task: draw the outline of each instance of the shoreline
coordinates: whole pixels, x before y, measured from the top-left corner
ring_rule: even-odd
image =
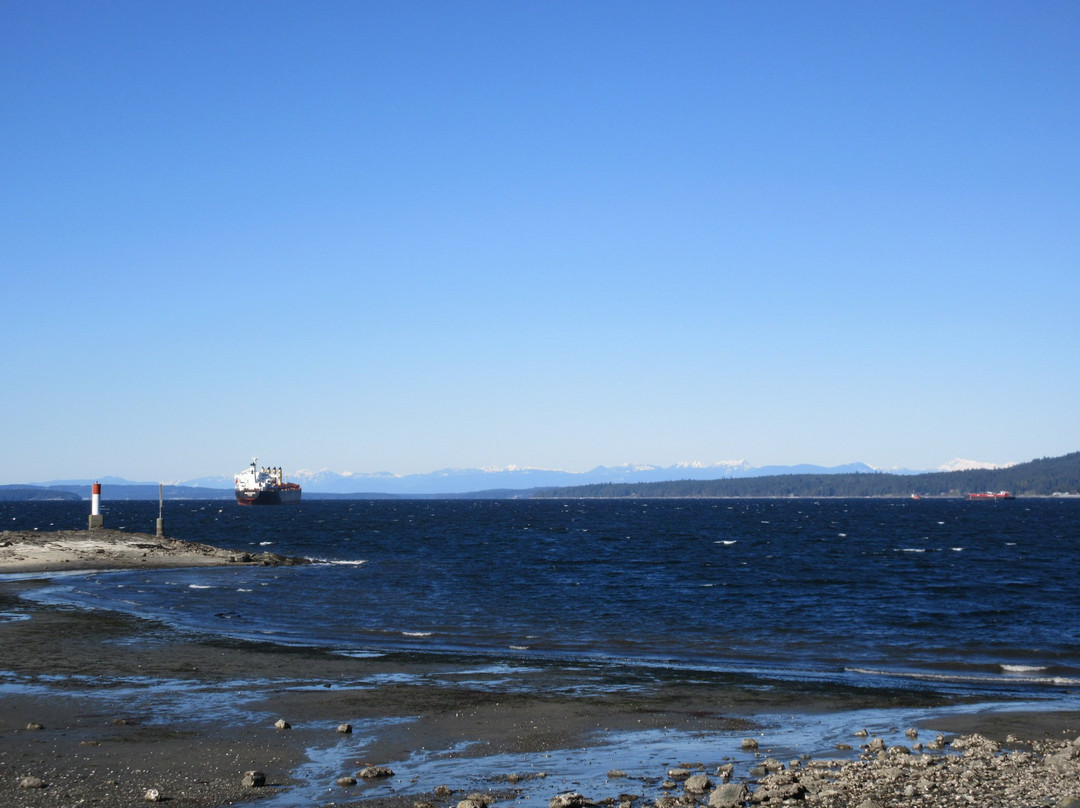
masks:
[[[965,735],[980,733],[1009,749],[1001,753],[976,742],[977,755],[942,755],[914,748],[933,741],[932,733],[905,742],[913,754],[871,752],[852,725],[843,740],[853,748],[792,766],[778,725],[760,722],[762,713],[828,713],[838,706],[831,693],[810,695],[751,692],[709,684],[636,683],[625,690],[574,692],[575,669],[514,671],[529,684],[467,659],[436,659],[405,653],[362,657],[336,656],[323,651],[191,635],[148,620],[113,612],[90,612],[39,604],[23,597],[57,572],[195,566],[273,561],[201,545],[118,531],[33,532],[21,542],[0,533],[0,574],[0,602],[0,705],[0,804],[15,800],[28,808],[85,801],[107,808],[141,803],[151,788],[178,805],[205,808],[267,798],[277,806],[316,805],[453,806],[475,791],[501,794],[495,808],[523,799],[548,800],[563,790],[555,771],[568,761],[621,754],[610,768],[630,772],[626,777],[613,776],[584,794],[593,801],[635,794],[635,808],[644,808],[687,793],[683,778],[668,775],[683,762],[669,745],[647,760],[633,737],[694,739],[702,753],[691,768],[721,786],[717,769],[733,760],[741,738],[755,738],[761,747],[741,758],[763,761],[776,756],[785,770],[734,776],[752,789],[803,789],[808,805],[855,808],[874,794],[878,806],[954,805],[959,794],[1011,777],[1014,800],[981,801],[996,805],[1056,804],[1061,798],[1080,795],[1080,746],[1076,758],[1062,758],[1063,743],[1080,736],[1080,712],[965,712],[961,705],[933,718],[934,730]],[[396,775],[367,782],[356,774],[366,765],[389,765]],[[264,771],[267,785],[256,789],[242,784],[245,771]],[[45,788],[19,788],[23,777],[40,777]],[[982,773],[977,781],[962,773],[977,763]],[[808,779],[828,770],[831,786]],[[941,803],[915,800],[934,792]],[[337,785],[340,777],[356,778],[356,785]],[[451,793],[435,797],[437,785],[446,785]],[[292,725],[287,731],[273,726],[280,718]],[[353,733],[338,733],[341,723],[352,724]],[[1023,760],[1025,775],[1012,771]]]
[[[305,559],[291,558],[271,553],[254,554],[240,551],[231,551],[200,543],[122,530],[99,528],[89,530],[32,531],[0,531],[0,575],[14,573],[79,572],[112,569],[169,568],[232,565],[262,565],[279,566],[311,563]]]

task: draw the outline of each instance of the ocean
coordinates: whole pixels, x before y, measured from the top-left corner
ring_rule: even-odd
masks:
[[[167,535],[234,549],[302,556],[319,562],[305,567],[124,571],[61,579],[37,594],[42,600],[139,614],[199,632],[363,654],[402,650],[546,661],[597,659],[608,665],[756,673],[782,678],[838,680],[871,687],[904,679],[962,692],[1036,695],[1045,699],[1080,685],[1080,500],[1048,499],[996,501],[820,500],[357,500],[309,500],[298,506],[246,508],[222,502],[168,501],[164,512]],[[2,503],[0,519],[6,530],[84,527],[87,503]],[[153,533],[157,502],[112,502],[102,506],[107,527]]]
[[[536,668],[578,666],[582,688],[633,687],[633,682],[721,680],[812,695],[825,689],[880,695],[882,706],[898,691],[993,709],[1009,706],[1080,710],[1080,500],[1063,498],[981,502],[954,500],[308,500],[297,506],[243,508],[230,502],[166,501],[166,535],[230,548],[311,558],[312,566],[119,571],[57,577],[30,595],[45,603],[138,614],[201,635],[324,649],[331,654],[361,657],[403,653],[473,659],[477,665]],[[11,530],[83,528],[88,503],[0,503],[0,527]],[[103,502],[106,527],[153,533],[157,502]]]

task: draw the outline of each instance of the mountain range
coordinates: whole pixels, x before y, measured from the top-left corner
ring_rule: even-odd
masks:
[[[515,466],[493,469],[444,469],[424,474],[398,475],[388,472],[362,473],[301,470],[287,475],[288,480],[302,485],[306,496],[321,494],[335,495],[360,494],[403,496],[457,495],[485,491],[516,491],[539,488],[590,485],[608,483],[643,483],[679,480],[719,480],[781,475],[827,474],[868,474],[884,471],[861,462],[829,467],[811,464],[752,466],[744,461],[726,461],[712,464],[684,463],[667,466],[625,464],[616,466],[599,466],[586,472],[576,472]],[[167,482],[166,486],[174,492],[184,488],[184,496],[198,495],[198,489],[233,490],[233,474]],[[156,499],[158,483],[133,482],[117,477],[102,477],[95,480],[57,480],[33,484],[45,487],[71,487],[87,486],[96,481],[104,485],[153,486],[152,495]],[[942,471],[1002,468],[996,465],[966,460],[954,460],[938,469]],[[925,472],[902,469],[888,469],[889,474],[919,474]]]

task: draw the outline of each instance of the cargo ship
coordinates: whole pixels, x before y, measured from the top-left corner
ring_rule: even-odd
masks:
[[[258,468],[256,457],[246,470],[235,476],[235,494],[238,505],[264,505],[295,504],[301,502],[301,488],[298,484],[285,482],[281,468]]]
[[[1000,491],[998,492],[986,492],[968,493],[967,500],[1011,500],[1016,498],[1010,491]]]

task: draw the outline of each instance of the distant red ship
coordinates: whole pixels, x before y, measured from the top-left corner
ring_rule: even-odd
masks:
[[[986,492],[968,493],[967,500],[1011,500],[1016,498],[1010,491],[1000,491],[998,492]]]

